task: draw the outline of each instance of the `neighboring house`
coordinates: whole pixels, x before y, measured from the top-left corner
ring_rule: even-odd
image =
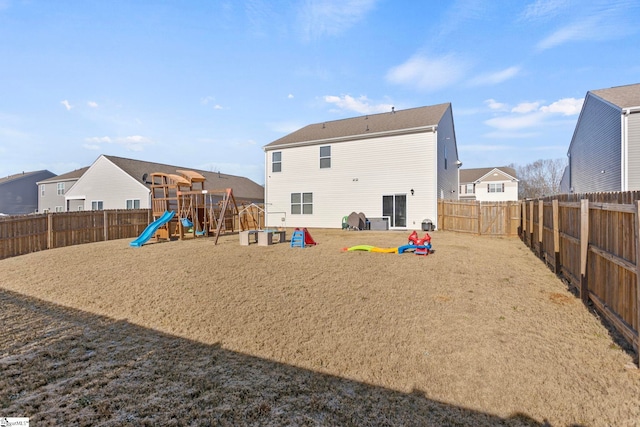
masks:
[[[0,178],[0,213],[7,215],[18,215],[34,213],[38,210],[38,188],[36,183],[42,180],[55,176],[55,174],[47,170],[41,170],[32,172],[24,172],[3,178]]]
[[[587,92],[568,152],[569,159],[567,175],[563,181],[563,187],[574,193],[640,190],[640,83]]]
[[[85,210],[122,209],[149,209],[151,201],[151,174],[156,172],[171,174],[176,174],[177,169],[192,170],[202,175],[206,178],[203,189],[210,190],[223,190],[227,188],[232,188],[234,196],[237,202],[243,201],[261,203],[264,199],[264,188],[260,185],[247,178],[215,172],[209,172],[186,167],[174,166],[105,155],[101,155],[66,193],[65,198],[68,207],[75,206]]]
[[[65,198],[67,192],[89,168],[85,167],[38,182],[38,212],[42,213],[53,212],[59,212],[83,210],[83,204],[72,204],[68,205]]]
[[[496,201],[518,201],[518,180],[514,169],[509,167],[494,167],[488,168],[460,169],[460,183],[459,200]]]
[[[265,146],[265,201],[268,226],[277,226],[285,214],[287,226],[302,227],[341,228],[343,217],[353,212],[362,212],[369,218],[385,218],[392,229],[420,228],[423,220],[428,219],[437,224],[437,199],[457,199],[459,162],[451,103],[389,112],[308,125]]]

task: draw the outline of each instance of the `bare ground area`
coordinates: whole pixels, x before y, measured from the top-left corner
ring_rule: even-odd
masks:
[[[517,239],[489,238],[443,232],[432,232],[435,254],[425,256],[341,251],[343,247],[361,244],[389,247],[404,245],[409,232],[350,232],[338,230],[311,230],[319,246],[302,249],[285,244],[239,246],[237,235],[222,237],[216,247],[210,238],[147,245],[132,249],[127,239],[45,251],[0,261],[0,416],[28,416],[34,425],[91,425],[95,426],[146,425],[480,425],[627,426],[640,425],[640,375],[631,355],[545,265]]]

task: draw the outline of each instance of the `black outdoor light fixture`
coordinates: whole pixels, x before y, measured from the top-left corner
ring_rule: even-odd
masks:
[[[413,187],[410,191],[412,196],[414,195],[414,190]]]

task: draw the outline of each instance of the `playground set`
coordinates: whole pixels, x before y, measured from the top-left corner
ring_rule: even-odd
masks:
[[[190,234],[194,237],[207,236],[214,236],[216,245],[219,236],[225,234],[260,226],[260,218],[255,218],[253,214],[257,209],[244,207],[240,212],[231,188],[219,190],[208,190],[204,188],[205,178],[197,172],[188,170],[177,170],[176,174],[156,173],[151,173],[151,199],[152,213],[154,220],[143,232],[138,238],[129,244],[134,247],[139,247],[152,238],[158,240],[184,239],[186,235]]]
[[[290,244],[291,248],[297,247],[304,248],[308,246],[314,246],[318,244],[313,238],[309,232],[307,228],[295,228],[294,232],[293,232]]]
[[[381,248],[369,245],[359,245],[341,249],[344,251],[364,251],[382,253],[393,253],[402,254],[408,252],[412,252],[417,255],[422,255],[426,256],[434,252],[431,243],[431,237],[427,232],[421,239],[415,230],[408,236],[408,243],[399,247],[385,248]]]

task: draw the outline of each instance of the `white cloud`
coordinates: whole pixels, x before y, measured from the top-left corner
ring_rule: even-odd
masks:
[[[97,102],[92,101],[88,101],[87,104],[89,107],[93,108],[97,108],[98,106]]]
[[[535,111],[537,111],[541,103],[537,102],[524,102],[517,105],[511,109],[511,112],[523,114],[528,113]]]
[[[572,98],[563,98],[547,106],[540,107],[540,110],[547,113],[559,113],[565,116],[576,115],[580,113],[585,98],[580,99]]]
[[[371,114],[391,111],[393,104],[374,104],[365,96],[360,96],[358,99],[348,95],[338,96],[330,96],[323,96],[324,101],[330,104],[337,106],[340,110],[353,111],[362,114]]]
[[[404,63],[390,69],[386,77],[389,82],[402,85],[414,87],[421,90],[429,91],[433,91],[447,87],[452,85],[461,79],[468,69],[468,65],[465,61],[458,59],[455,55],[451,54],[438,58],[428,58],[424,55],[416,54]]]
[[[317,39],[324,36],[337,36],[344,32],[363,19],[366,14],[374,8],[377,0],[345,0],[341,1],[329,0],[308,0],[303,2],[301,7],[298,11],[298,21],[304,35],[304,39]]]
[[[64,100],[60,102],[66,109],[68,111],[72,109],[73,108],[71,104],[70,104],[68,100]]]
[[[564,9],[571,3],[571,0],[538,0],[529,4],[521,14],[521,19],[528,20],[534,20],[545,19],[554,17]]]
[[[112,138],[108,136],[84,138],[88,144],[82,146],[92,150],[99,149],[101,144],[114,144],[122,146],[128,151],[134,151],[138,152],[144,150],[144,146],[153,144],[152,140],[146,137],[138,135],[131,136]]]
[[[289,99],[293,99],[294,97],[294,95],[292,94],[288,94],[287,98]]]
[[[201,102],[202,105],[206,105],[213,101],[214,101],[214,97],[210,96],[206,96],[208,97],[201,98],[200,102]]]
[[[544,114],[537,112],[538,113],[512,115],[497,117],[485,121],[485,124],[491,127],[502,130],[513,130],[533,127],[539,125],[544,118]]]
[[[217,104],[212,107],[216,110],[222,110],[224,109],[221,105]]]
[[[488,99],[483,102],[492,110],[497,111],[506,111],[508,110],[508,106],[507,104],[498,102],[494,99]]]
[[[493,85],[501,83],[514,77],[519,74],[521,68],[517,66],[513,66],[497,72],[481,75],[476,77],[471,80],[470,84],[474,86],[489,85]]]
[[[598,31],[595,24],[597,20],[596,18],[590,18],[586,20],[572,23],[557,30],[554,33],[540,41],[536,46],[538,50],[546,50],[568,42],[574,41],[594,39],[600,37],[593,33]]]

